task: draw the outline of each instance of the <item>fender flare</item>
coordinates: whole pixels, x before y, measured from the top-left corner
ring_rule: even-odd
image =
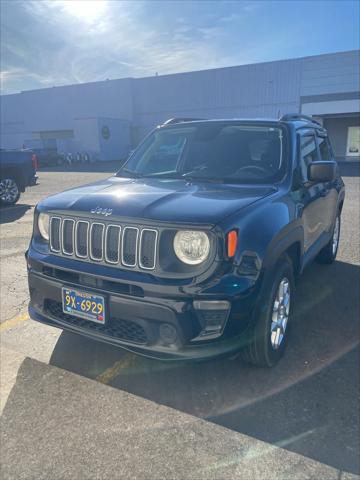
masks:
[[[300,260],[303,255],[304,233],[302,225],[288,225],[277,234],[272,240],[266,250],[263,259],[262,265],[264,269],[268,269],[275,265],[278,260],[284,252],[288,250],[292,245],[298,244],[300,248]],[[299,265],[301,265],[301,260]]]

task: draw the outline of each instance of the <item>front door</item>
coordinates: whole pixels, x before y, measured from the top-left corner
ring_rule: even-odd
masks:
[[[336,187],[338,182],[338,178],[335,178],[333,181],[322,183],[323,189],[322,193],[323,197],[323,211],[324,227],[327,232],[330,232],[332,230],[335,218],[334,218],[337,208],[338,193]],[[330,144],[328,138],[325,132],[321,132],[317,131],[317,139],[319,150],[319,156],[321,161],[335,161]]]
[[[313,183],[308,181],[308,167],[310,163],[319,160],[318,151],[315,134],[313,130],[309,129],[300,135],[299,142],[299,164],[302,184],[299,190],[299,199],[302,204],[302,214],[304,229],[304,248],[305,252],[316,242],[324,231],[326,222],[323,211],[324,201],[324,185],[319,183]]]

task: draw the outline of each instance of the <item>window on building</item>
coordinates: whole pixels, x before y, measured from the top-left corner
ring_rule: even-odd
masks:
[[[331,160],[331,154],[329,144],[327,137],[318,137],[318,141],[320,156],[320,160],[325,161]]]
[[[348,128],[347,150],[346,153],[347,156],[360,156],[360,126],[353,126]]]
[[[300,141],[300,167],[303,180],[308,180],[307,173],[308,165],[313,162],[318,160],[317,145],[316,144],[314,135],[310,134],[311,135],[307,135],[301,136]]]

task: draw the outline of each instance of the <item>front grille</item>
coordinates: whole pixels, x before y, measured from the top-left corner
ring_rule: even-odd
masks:
[[[71,325],[73,325],[84,329],[91,330],[116,338],[130,342],[143,345],[147,343],[147,336],[143,327],[133,322],[115,317],[111,317],[109,321],[104,325],[93,322],[71,315],[64,313],[63,311],[61,302],[57,302],[52,300],[45,300],[45,311],[54,318]]]
[[[153,271],[156,267],[158,234],[158,230],[142,227],[135,227],[127,225],[120,225],[56,216],[52,216],[50,220],[50,248],[53,253],[90,261],[99,262],[123,266],[127,268],[136,268]]]

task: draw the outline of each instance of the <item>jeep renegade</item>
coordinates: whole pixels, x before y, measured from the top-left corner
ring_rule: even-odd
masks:
[[[53,195],[38,204],[35,211],[33,234],[27,256],[30,296],[29,312],[32,319],[124,348],[133,352],[163,359],[203,358],[241,350],[246,361],[259,366],[273,366],[283,354],[288,338],[288,327],[291,323],[297,278],[314,258],[323,263],[333,263],[337,254],[340,232],[340,218],[344,200],[344,188],[326,131],[321,125],[311,118],[290,113],[278,120],[217,120],[173,119],[154,129],[136,149],[118,173],[108,179]]]

